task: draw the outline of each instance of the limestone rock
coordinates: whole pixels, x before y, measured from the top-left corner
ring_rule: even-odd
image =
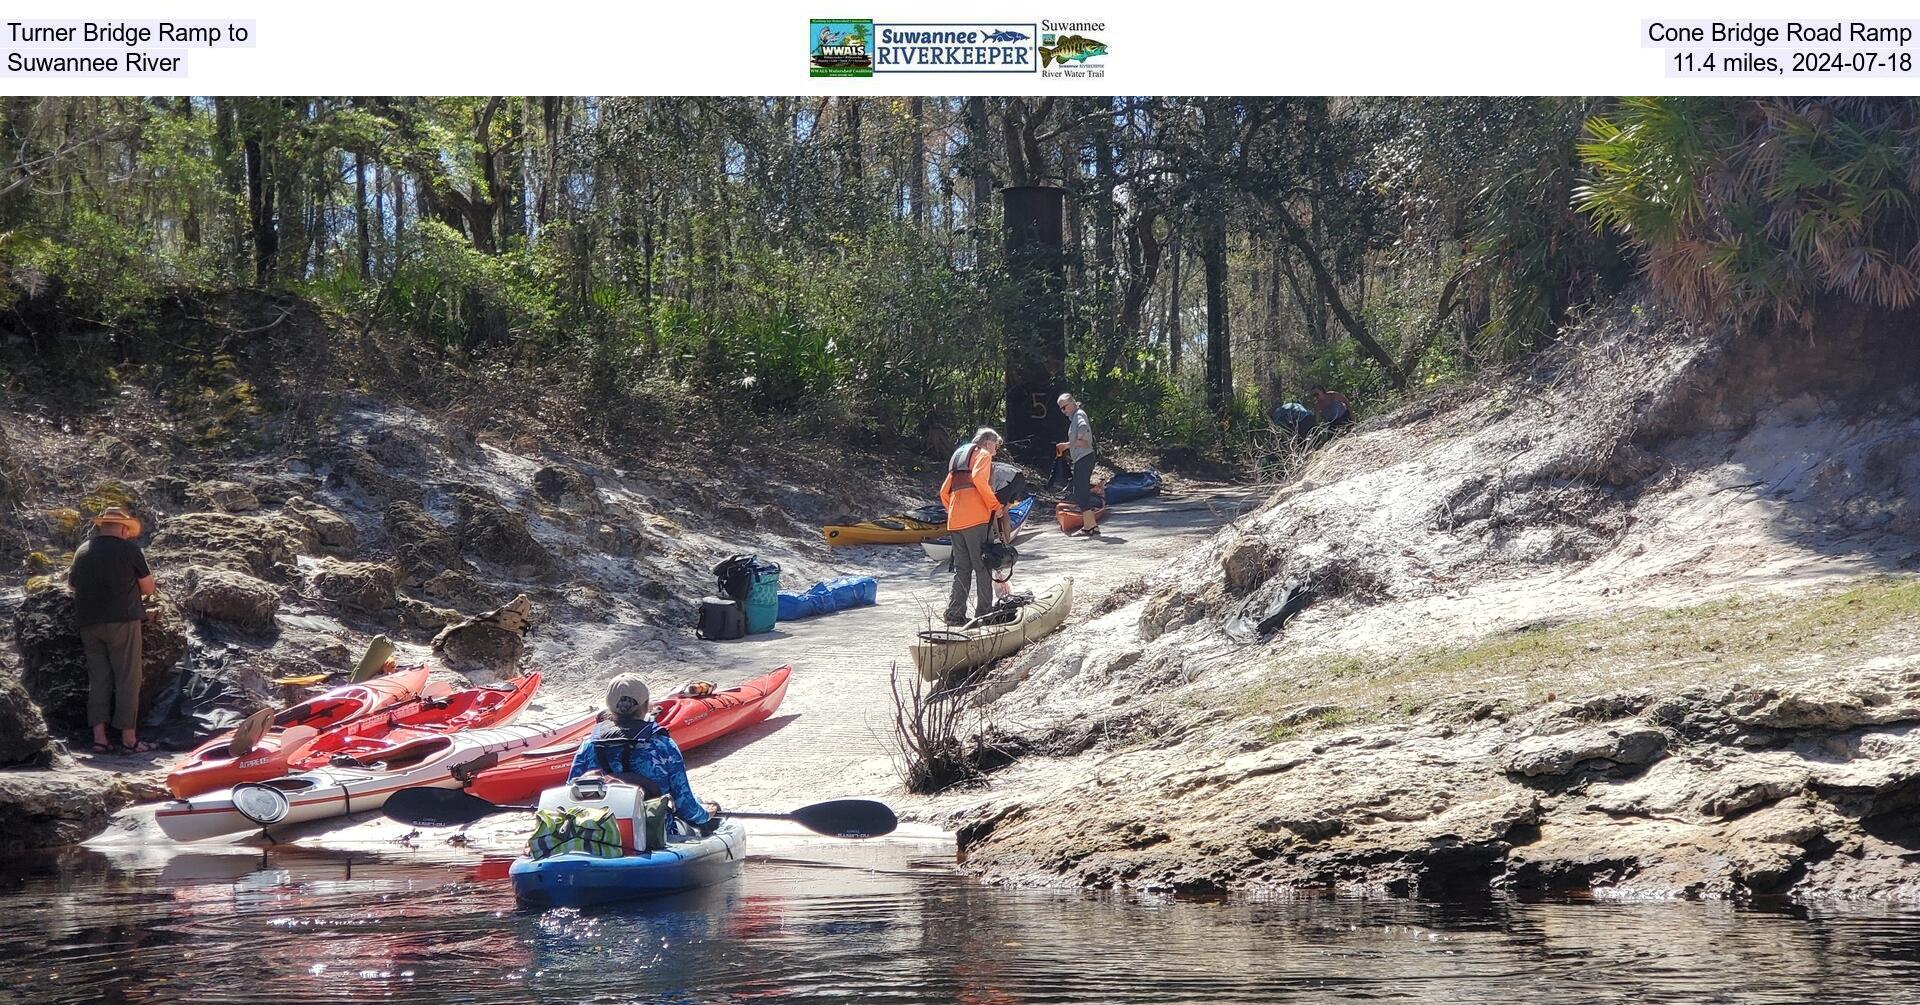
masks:
[[[50,739],[43,714],[19,680],[17,667],[8,666],[0,674],[0,765],[9,766],[44,762],[50,755]],[[3,658],[10,654],[0,654],[0,663],[12,662]]]
[[[442,601],[456,608],[471,610],[487,609],[498,606],[502,602],[498,593],[470,574],[455,570],[447,570],[431,577],[420,586],[420,591],[429,597]]]
[[[1221,561],[1228,593],[1233,596],[1244,596],[1256,588],[1272,574],[1275,557],[1271,548],[1260,536],[1242,535],[1229,543]]]
[[[420,482],[415,479],[398,477],[387,472],[380,462],[366,452],[343,447],[326,455],[327,481],[329,485],[360,493],[376,503],[389,503],[403,500],[417,504],[424,499],[424,491]]]
[[[439,607],[413,597],[399,596],[396,602],[402,621],[410,627],[423,630],[438,630],[461,621],[462,617],[458,611],[449,608]]]
[[[149,477],[138,483],[143,497],[175,504],[184,504],[187,500],[187,493],[191,483],[183,478],[165,474]]]
[[[629,557],[639,554],[644,548],[644,532],[638,527],[625,522],[611,521],[596,525],[589,533],[589,537],[595,548],[606,554]]]
[[[1920,719],[1920,686],[1863,681],[1837,681],[1816,679],[1783,689],[1736,689],[1727,699],[1729,719],[1738,724],[1773,729],[1820,729],[1838,731],[1868,725],[1878,725]]]
[[[312,582],[320,597],[356,610],[372,613],[393,607],[396,599],[397,575],[391,567],[377,563],[328,561],[323,563]]]
[[[1616,765],[1646,765],[1664,755],[1668,739],[1662,731],[1648,727],[1613,728],[1592,727],[1559,734],[1531,737],[1518,743],[1507,761],[1507,772],[1527,777],[1564,776],[1585,765],[1601,762]]]
[[[0,771],[0,852],[14,854],[23,851],[72,845],[99,834],[106,827],[112,812],[121,804],[104,783],[111,777],[101,772],[74,768],[59,770],[35,770],[19,769]]]
[[[432,645],[452,669],[461,672],[489,671],[497,674],[509,672],[516,667],[524,651],[524,636],[531,614],[531,600],[523,593],[502,607],[443,629],[432,641]]]
[[[589,514],[598,514],[602,507],[596,491],[596,486],[592,477],[571,467],[563,465],[548,465],[537,470],[533,477],[533,486],[538,496],[548,504]]]
[[[468,488],[456,491],[458,510],[457,536],[463,553],[508,567],[523,575],[540,576],[551,570],[555,564],[552,557],[532,535],[525,515],[507,508],[480,491]]]
[[[249,487],[233,481],[218,480],[198,483],[188,488],[187,497],[194,503],[210,510],[228,513],[241,513],[256,510],[260,507],[260,500]]]
[[[280,592],[274,585],[244,573],[225,568],[189,567],[181,578],[185,585],[179,602],[184,609],[202,617],[239,627],[262,628],[271,626],[279,606]]]
[[[84,654],[73,620],[71,595],[62,589],[25,597],[14,617],[14,636],[21,658],[20,681],[53,728],[87,729],[88,676]],[[152,708],[156,699],[172,681],[188,642],[178,609],[164,598],[150,602],[152,617],[143,629],[143,669],[140,710],[143,717]]]
[[[157,533],[149,553],[150,565],[163,577],[169,564],[179,568],[194,566],[223,569],[274,582],[286,582],[294,573],[299,541],[276,519],[223,513],[199,512],[169,518]]]
[[[317,547],[339,552],[349,552],[358,545],[358,536],[354,525],[332,509],[295,494],[284,502],[283,514],[306,529]]]
[[[366,452],[385,465],[415,471],[429,470],[438,460],[440,451],[430,436],[412,428],[397,426],[383,426],[368,434]]]
[[[384,513],[385,530],[397,556],[397,565],[407,583],[422,582],[446,570],[462,568],[464,564],[459,556],[460,546],[453,536],[415,503],[403,500],[391,503]]]

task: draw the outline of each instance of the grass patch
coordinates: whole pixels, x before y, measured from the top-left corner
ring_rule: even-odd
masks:
[[[108,480],[97,484],[81,502],[81,510],[91,516],[97,516],[109,508],[118,507],[130,512],[135,512],[137,496],[132,487],[116,480]]]
[[[1496,633],[1455,649],[1431,647],[1400,655],[1369,653],[1315,655],[1277,667],[1270,684],[1243,699],[1242,712],[1274,716],[1286,708],[1302,709],[1269,730],[1275,742],[1318,729],[1336,728],[1372,718],[1412,718],[1441,701],[1475,695],[1524,708],[1544,701],[1661,681],[1697,683],[1755,674],[1783,680],[1808,672],[1838,655],[1850,661],[1910,652],[1920,644],[1920,576],[1881,576],[1826,594],[1724,598],[1686,607],[1532,626]]]
[[[83,515],[77,510],[66,506],[48,511],[48,516],[57,532],[63,536],[70,536],[77,532],[82,525]]]

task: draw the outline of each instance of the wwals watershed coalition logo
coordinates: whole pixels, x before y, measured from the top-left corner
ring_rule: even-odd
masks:
[[[874,24],[871,20],[849,19],[815,19],[810,21],[809,33],[810,51],[810,77],[867,77],[874,73],[873,46]]]

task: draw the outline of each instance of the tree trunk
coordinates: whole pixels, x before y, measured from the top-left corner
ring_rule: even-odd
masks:
[[[373,200],[372,205],[374,232],[380,235],[380,241],[374,245],[375,251],[374,261],[375,274],[383,277],[388,275],[387,229],[385,204],[386,178],[384,166],[376,161],[374,167],[374,177],[372,187]]]
[[[653,211],[658,201],[650,197],[647,216],[642,229],[642,268],[640,278],[640,298],[642,306],[642,323],[647,339],[648,357],[652,357],[658,354],[658,338],[654,318],[654,287],[653,278],[655,255],[655,219],[658,214]]]
[[[1103,274],[1110,274],[1114,267],[1116,258],[1116,225],[1113,198],[1116,184],[1114,151],[1113,108],[1114,97],[1094,98],[1104,113],[1097,121],[1092,136],[1095,147],[1095,188],[1094,192],[1095,262]]]
[[[1206,374],[1206,397],[1208,409],[1217,417],[1224,417],[1233,399],[1232,342],[1226,286],[1228,276],[1226,215],[1223,207],[1213,206],[1208,209],[1202,223],[1202,252],[1208,322]]]
[[[275,184],[269,173],[262,124],[256,121],[248,123],[245,135],[244,150],[256,285],[263,288],[270,286],[277,277],[279,236],[275,218]]]
[[[544,228],[552,218],[554,188],[558,184],[559,166],[559,154],[562,137],[561,132],[561,108],[564,98],[549,96],[540,99],[541,103],[543,133],[546,141],[546,156],[544,170],[537,190],[535,212],[537,226]]]
[[[276,190],[275,203],[278,231],[276,272],[297,281],[306,276],[306,254],[309,245],[302,182],[302,164],[285,154],[286,140],[279,139],[275,150],[269,151],[269,175]],[[286,114],[284,122],[294,136],[302,135],[309,111],[306,100],[287,98],[282,101]]]
[[[372,260],[371,237],[367,199],[368,185],[364,155],[356,150],[354,154],[354,167],[356,196],[355,203],[355,216],[358,246],[359,276],[363,282],[369,279],[372,273]]]
[[[247,191],[247,173],[245,155],[241,152],[234,98],[214,97],[215,129],[213,146],[215,166],[223,191],[229,196],[230,204],[238,203]],[[248,258],[246,229],[235,226],[228,236],[224,256],[231,275],[238,276],[245,267]]]
[[[982,267],[989,259],[990,212],[994,180],[990,150],[991,134],[987,105],[985,97],[967,97],[967,146],[966,153],[973,184],[972,202],[969,208],[969,225],[973,231],[976,268]]]
[[[1392,386],[1398,389],[1406,389],[1408,382],[1406,373],[1358,318],[1347,307],[1336,281],[1305,234],[1285,206],[1275,206],[1275,217],[1281,223],[1284,236],[1301,254],[1334,315],[1362,348],[1382,369]]]
[[[1162,252],[1162,247],[1155,232],[1156,212],[1142,209],[1128,228],[1127,274],[1116,336],[1113,340],[1113,353],[1117,355],[1138,337],[1143,314],[1148,298],[1156,284]],[[1116,361],[1109,359],[1109,368]]]
[[[909,106],[910,130],[908,154],[908,170],[910,175],[908,188],[909,215],[915,229],[923,230],[927,227],[926,142],[924,119],[924,99],[917,96],[910,99]]]
[[[404,173],[398,169],[388,172],[392,191],[391,197],[392,217],[392,241],[395,248],[395,264],[396,270],[400,259],[398,250],[404,236],[406,213],[405,184]]]
[[[855,97],[840,98],[844,106],[844,118],[846,134],[844,152],[846,177],[857,187],[863,180],[862,99]]]
[[[1166,325],[1169,353],[1169,373],[1177,379],[1183,361],[1184,335],[1182,328],[1182,289],[1185,279],[1182,269],[1182,233],[1177,220],[1172,229],[1170,253],[1170,284]]]

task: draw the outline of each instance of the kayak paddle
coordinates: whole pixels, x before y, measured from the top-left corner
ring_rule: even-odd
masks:
[[[536,806],[496,804],[460,790],[425,787],[411,787],[395,792],[386,802],[383,813],[391,819],[410,826],[452,826],[469,824],[490,815],[507,812],[532,812]],[[876,800],[840,799],[811,804],[787,813],[722,810],[720,816],[750,819],[789,819],[817,833],[831,836],[853,838],[878,837],[897,829],[898,819],[890,808]]]

